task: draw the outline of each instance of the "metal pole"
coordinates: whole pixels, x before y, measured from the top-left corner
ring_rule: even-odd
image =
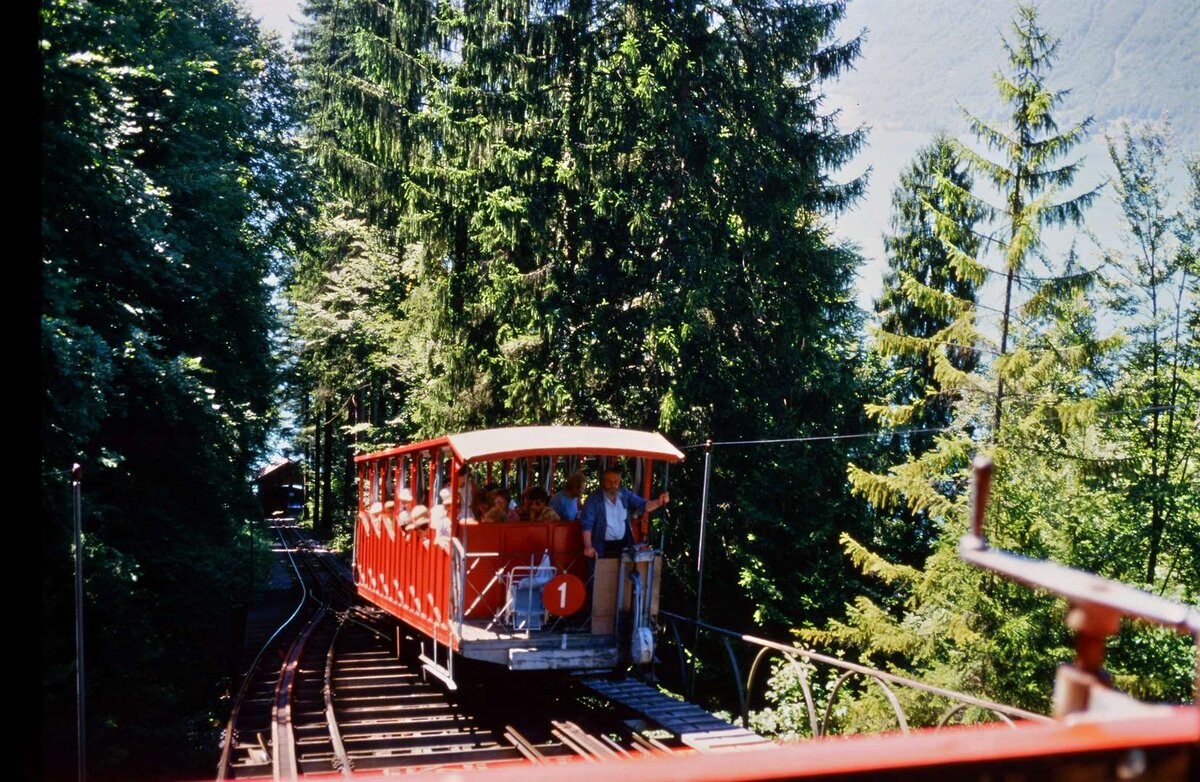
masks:
[[[75,602],[76,614],[76,644],[77,666],[76,675],[77,697],[77,772],[79,782],[86,780],[86,744],[84,654],[83,597],[83,561],[81,507],[81,465],[75,462],[72,467],[72,478],[74,513]]]
[[[700,628],[702,597],[704,557],[704,550],[706,534],[707,515],[711,469],[712,440],[708,439],[705,444],[705,456],[699,536],[697,556],[697,593],[695,615],[696,622],[693,645],[692,662],[692,675],[689,687],[689,698],[694,696],[696,675],[695,662],[698,651],[698,643]]]
[[[670,462],[665,462],[664,492],[669,492],[670,480]],[[660,541],[659,552],[665,552],[665,536],[667,524],[664,523],[660,525]],[[664,510],[664,519],[670,508]],[[646,537],[649,539],[649,535]]]
[[[255,567],[255,539],[254,518],[247,519],[247,523],[249,534],[249,560],[250,564],[249,581],[249,591],[250,595],[249,604],[253,606],[256,576]],[[297,527],[299,524],[299,520],[297,520]]]

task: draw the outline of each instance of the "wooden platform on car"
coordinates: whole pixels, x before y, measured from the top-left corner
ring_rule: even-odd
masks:
[[[513,630],[497,622],[486,622],[477,620],[463,623],[458,653],[464,657],[501,664],[513,669],[590,670],[610,669],[616,666],[618,659],[616,640],[610,635],[596,635],[588,632],[534,631]]]

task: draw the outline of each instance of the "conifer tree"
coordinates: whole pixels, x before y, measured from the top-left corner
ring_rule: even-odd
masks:
[[[864,182],[834,183],[830,176],[862,143],[861,131],[844,132],[821,108],[821,86],[858,56],[858,39],[832,39],[844,3],[737,1],[704,5],[596,2],[436,4],[415,0],[389,5],[347,0],[309,4],[313,22],[303,37],[314,153],[331,193],[353,205],[348,217],[362,220],[412,266],[395,306],[410,333],[423,336],[417,382],[404,387],[401,419],[414,435],[514,423],[598,423],[665,430],[681,443],[857,430],[857,313],[850,292],[857,255],[830,239],[823,216],[854,201]],[[841,445],[825,445],[818,452],[760,459],[740,455],[718,462],[732,495],[721,503],[729,559],[719,564],[745,585],[727,592],[739,615],[780,616],[804,603],[827,606],[828,591],[815,588],[829,562],[817,552],[859,517],[843,488]],[[814,509],[809,530],[785,522],[800,502]],[[797,547],[812,556],[812,571],[781,567]],[[804,477],[789,487],[769,477],[783,469]],[[738,516],[764,518],[763,528],[750,533]],[[337,260],[307,268],[330,275]],[[673,480],[700,480],[685,468]]]
[[[939,178],[937,227],[954,274],[982,283],[987,268],[963,249],[963,221],[951,219],[946,204],[972,204],[996,220],[1005,260],[1006,299],[999,343],[994,348],[975,326],[977,306],[962,304],[950,310],[959,319],[940,333],[939,343],[986,351],[993,361],[967,373],[942,360],[935,367],[936,390],[957,394],[950,430],[935,437],[933,449],[876,474],[852,465],[849,478],[856,491],[878,508],[904,507],[933,519],[941,534],[922,570],[896,563],[891,551],[877,553],[850,536],[842,536],[846,551],[865,574],[877,576],[894,591],[890,600],[861,596],[848,606],[846,619],[802,634],[806,641],[858,649],[865,661],[884,666],[896,665],[927,680],[1035,709],[1047,709],[1054,664],[1070,656],[1061,622],[1062,604],[973,570],[958,561],[954,547],[964,528],[967,461],[990,428],[990,449],[997,466],[987,532],[994,545],[1119,577],[1126,558],[1117,552],[1126,531],[1120,510],[1126,501],[1102,482],[1118,446],[1102,438],[1097,393],[1120,340],[1096,325],[1097,300],[1090,286],[1097,275],[1082,270],[1073,249],[1045,281],[1029,275],[1028,264],[1038,257],[1042,225],[1077,220],[1094,194],[1057,201],[1059,189],[1071,182],[1077,162],[1052,168],[1054,157],[1077,142],[1086,122],[1065,134],[1039,136],[1057,127],[1047,112],[1066,94],[1046,91],[1040,82],[1056,44],[1038,28],[1034,12],[1021,8],[1014,26],[1016,45],[1007,45],[1015,75],[997,80],[1002,98],[1014,108],[1014,130],[1006,134],[974,119],[971,127],[997,148],[1011,140],[1014,149],[1006,167],[958,145],[966,160],[1005,194],[1005,207],[993,209],[945,176]],[[1144,680],[1132,681],[1122,668],[1133,656],[1114,666],[1138,695],[1180,697],[1188,685],[1177,664],[1184,650],[1155,640],[1152,647],[1170,651]],[[864,691],[850,710],[858,727],[878,723],[886,716],[876,695]],[[889,349],[925,355],[929,342],[880,332],[879,343]],[[882,404],[867,409],[884,423],[906,420],[913,407]],[[906,695],[918,720],[936,719],[939,705]],[[912,299],[924,306],[954,302],[909,285]],[[1004,380],[1007,391],[989,382],[989,372]],[[1145,643],[1152,632],[1127,645]]]
[[[1092,283],[1094,276],[1069,259],[1061,273],[1038,279],[1026,271],[1035,259],[1051,264],[1041,253],[1041,230],[1046,225],[1077,223],[1098,191],[1060,199],[1061,190],[1072,183],[1080,162],[1056,163],[1082,139],[1091,119],[1061,133],[1051,113],[1069,91],[1050,91],[1043,82],[1055,56],[1058,42],[1040,29],[1035,9],[1019,6],[1012,27],[1013,42],[1002,38],[1012,72],[996,74],[999,97],[1011,113],[1010,126],[1002,128],[966,114],[970,129],[991,148],[1006,153],[1003,162],[994,162],[960,142],[953,142],[957,156],[1003,195],[1003,206],[994,206],[945,174],[936,178],[937,201],[923,202],[934,215],[934,230],[946,251],[947,275],[975,286],[983,285],[989,270],[981,259],[993,245],[1001,250],[1005,288],[998,346],[984,336],[977,325],[979,308],[973,303],[925,286],[909,284],[904,293],[918,306],[952,319],[931,340],[880,331],[876,339],[882,352],[927,357],[933,367],[934,395],[968,398],[975,411],[990,407],[990,439],[999,444],[1005,388],[1020,392],[1022,404],[1010,413],[1014,426],[1021,427],[1052,406],[1060,418],[1085,415],[1091,404],[1058,395],[1043,382],[1049,364],[1058,360],[1080,367],[1111,343],[1058,345],[1040,338],[1035,323],[1053,311],[1056,301],[1076,295]],[[850,465],[851,486],[878,509],[906,505],[911,511],[943,515],[956,488],[943,474],[967,466],[963,460],[977,429],[989,427],[985,419],[958,414],[948,433],[935,438],[936,448],[878,475]],[[927,403],[922,399],[906,404],[872,404],[867,413],[887,425],[907,423]],[[952,363],[946,352],[988,354],[995,383],[993,392],[983,374]],[[989,236],[980,236],[974,223],[987,219],[996,230]],[[1018,329],[1026,336],[1014,350]],[[1015,293],[1024,292],[1024,301],[1017,302]]]
[[[1127,223],[1124,245],[1105,252],[1108,305],[1122,324],[1129,324],[1119,362],[1106,380],[1106,407],[1114,413],[1109,420],[1110,438],[1130,445],[1121,451],[1119,463],[1126,478],[1127,543],[1142,554],[1126,558],[1131,565],[1140,560],[1141,568],[1122,574],[1127,579],[1142,580],[1155,591],[1200,590],[1197,556],[1200,537],[1200,509],[1196,502],[1196,453],[1198,446],[1195,412],[1200,392],[1200,336],[1196,331],[1197,248],[1200,241],[1197,225],[1200,161],[1188,161],[1192,204],[1173,212],[1167,173],[1170,163],[1169,127],[1147,125],[1136,130],[1126,125],[1119,141],[1109,140],[1108,151],[1115,169],[1114,194]],[[1159,568],[1164,555],[1171,565]]]
[[[946,202],[937,182],[943,177],[961,191],[970,192],[974,181],[959,161],[950,138],[940,134],[917,153],[892,193],[892,233],[883,238],[889,261],[882,294],[875,304],[878,321],[874,351],[883,362],[881,402],[867,408],[887,425],[919,430],[934,430],[950,424],[957,393],[953,388],[939,388],[938,367],[941,362],[959,372],[971,372],[977,364],[977,354],[970,344],[956,344],[963,330],[959,319],[974,303],[977,280],[959,276],[937,231],[936,217],[947,215],[961,228],[960,244],[973,253],[979,246],[974,227],[979,216],[972,202],[957,198]],[[936,530],[925,512],[901,510],[891,514],[878,507],[875,542],[903,562],[914,564],[925,556]],[[873,465],[904,457],[915,458],[927,450],[933,442],[932,432],[906,434],[868,462]],[[859,487],[871,480],[870,473],[857,472]]]
[[[1001,198],[997,205],[944,179],[941,184],[948,198],[964,198],[992,219],[995,229],[987,238],[1000,249],[1005,294],[1001,315],[991,439],[1001,438],[1006,383],[1012,384],[1008,368],[1021,366],[1021,359],[1009,360],[1011,330],[1021,304],[1018,295],[1022,289],[1033,289],[1030,302],[1063,286],[1085,284],[1089,276],[1082,273],[1043,281],[1026,275],[1041,255],[1043,229],[1048,226],[1081,225],[1086,208],[1098,197],[1100,187],[1075,195],[1066,195],[1081,165],[1080,159],[1068,162],[1061,160],[1084,140],[1093,121],[1091,117],[1061,131],[1053,112],[1060,107],[1071,91],[1050,89],[1044,80],[1055,62],[1060,41],[1042,29],[1035,6],[1019,5],[1011,26],[1012,39],[1001,39],[1008,56],[1009,71],[997,71],[993,78],[1008,115],[1005,123],[989,122],[962,109],[972,133],[989,151],[1000,154],[998,161],[959,142],[957,151],[975,173],[991,184]],[[940,223],[956,264],[978,277],[985,272],[973,254],[957,240],[962,231],[949,214]]]
[[[884,246],[888,256],[888,268],[883,281],[884,291],[875,306],[881,332],[900,337],[926,339],[935,346],[941,334],[954,320],[939,293],[957,300],[962,307],[974,302],[977,283],[972,279],[958,276],[936,231],[935,219],[939,214],[949,218],[959,227],[963,252],[975,256],[979,243],[975,230],[979,215],[971,202],[960,199],[944,203],[937,183],[944,178],[956,191],[971,192],[974,180],[958,160],[951,138],[940,134],[918,152],[892,193],[892,234],[884,236]],[[884,347],[882,352],[893,359],[891,367],[903,384],[893,398],[900,404],[920,401],[921,409],[915,409],[901,422],[916,427],[938,427],[950,422],[952,399],[927,398],[927,391],[936,385],[932,363],[925,357],[918,359],[890,352]],[[946,351],[951,365],[962,371],[973,371],[979,360],[972,349]],[[921,302],[936,303],[930,308],[923,307]]]

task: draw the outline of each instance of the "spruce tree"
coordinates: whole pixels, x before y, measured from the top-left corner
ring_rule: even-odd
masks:
[[[873,350],[881,362],[879,401],[866,409],[886,426],[914,430],[934,430],[949,426],[958,392],[952,387],[940,387],[937,370],[940,363],[966,374],[978,365],[977,353],[969,343],[956,342],[962,331],[960,319],[974,304],[977,280],[959,276],[934,223],[940,214],[952,217],[955,225],[961,226],[961,245],[973,251],[979,246],[974,227],[979,215],[971,203],[960,198],[947,202],[937,184],[944,177],[962,191],[970,191],[974,181],[959,160],[949,137],[940,134],[916,154],[892,192],[892,233],[883,237],[888,260],[883,293],[875,303],[878,322]],[[924,558],[937,530],[926,512],[900,509],[891,514],[881,507],[876,510],[877,526],[873,541],[900,561],[913,564]],[[934,440],[932,431],[901,435],[862,465],[871,470],[900,458],[916,458],[929,449]],[[859,487],[871,480],[870,472],[858,472]]]
[[[1200,538],[1200,514],[1194,489],[1197,479],[1194,455],[1198,446],[1195,411],[1200,388],[1200,340],[1196,330],[1197,249],[1200,243],[1197,226],[1200,161],[1188,162],[1192,203],[1180,211],[1172,210],[1168,173],[1171,157],[1168,126],[1144,126],[1136,130],[1126,125],[1119,140],[1109,140],[1108,151],[1116,172],[1112,190],[1126,222],[1123,245],[1105,252],[1107,303],[1120,324],[1128,324],[1119,362],[1106,381],[1106,408],[1112,412],[1107,426],[1114,441],[1127,443],[1118,460],[1125,483],[1129,535],[1122,539],[1140,553],[1127,559],[1141,566],[1122,575],[1129,580],[1142,580],[1155,591],[1200,590],[1197,548]]]
[[[514,423],[596,423],[665,430],[683,445],[713,439],[752,439],[859,429],[857,312],[851,293],[856,254],[831,240],[823,217],[854,202],[864,182],[835,183],[830,176],[862,144],[862,131],[845,132],[821,107],[821,87],[857,57],[859,41],[832,39],[844,3],[736,2],[711,7],[662,2],[471,3],[461,7],[412,1],[388,6],[351,1],[310,3],[312,23],[304,35],[313,153],[329,189],[411,264],[395,307],[410,333],[423,336],[418,377],[396,402],[412,435]],[[719,485],[731,487],[715,522],[728,541],[720,566],[743,586],[724,592],[738,615],[783,618],[800,606],[828,609],[830,590],[817,587],[822,578],[840,580],[839,566],[822,555],[840,529],[860,519],[843,486],[844,447],[828,444],[783,455],[745,452],[718,459]],[[797,507],[812,508],[809,528],[789,522]],[[785,567],[798,549],[813,568]],[[685,467],[672,478],[699,483],[699,472]],[[801,477],[791,486],[770,478],[781,470]],[[692,537],[678,518],[676,551]],[[747,515],[764,520],[755,531],[738,519]],[[333,275],[337,259],[310,268]]]
[[[934,351],[944,352],[952,367],[968,373],[979,364],[975,350],[940,345],[942,332],[953,324],[955,312],[975,303],[977,280],[958,275],[938,234],[935,222],[939,215],[950,219],[959,230],[958,244],[967,255],[975,256],[979,246],[976,225],[980,215],[974,204],[964,199],[945,200],[938,181],[943,179],[958,192],[971,192],[974,180],[959,161],[951,138],[940,133],[925,147],[919,150],[892,193],[892,234],[883,237],[889,265],[883,280],[883,292],[875,307],[881,332],[899,337],[927,340]],[[894,405],[920,404],[919,408],[891,411],[890,422],[917,428],[935,428],[947,425],[951,419],[953,398],[927,395],[936,385],[933,361],[927,356],[914,357],[895,352],[885,344],[879,350],[890,360],[889,368],[897,377],[891,400]],[[920,452],[929,437],[915,437],[912,451]]]
[[[1070,90],[1053,90],[1044,82],[1057,56],[1060,41],[1042,29],[1034,5],[1020,5],[1010,28],[1012,39],[1002,39],[1010,69],[993,74],[999,95],[1007,113],[1007,122],[992,123],[962,109],[974,137],[999,156],[998,160],[958,142],[958,152],[976,174],[993,185],[1001,200],[995,204],[944,179],[940,184],[947,196],[964,198],[993,220],[994,230],[988,238],[1000,251],[1005,294],[1000,319],[991,438],[1001,438],[1006,383],[1011,384],[1008,367],[1021,365],[1021,360],[1008,360],[1013,322],[1019,315],[1021,289],[1033,292],[1024,299],[1035,300],[1040,292],[1086,282],[1086,274],[1043,280],[1026,275],[1042,252],[1042,230],[1048,226],[1081,225],[1086,208],[1099,196],[1100,186],[1070,197],[1063,192],[1072,185],[1082,162],[1061,160],[1085,139],[1093,120],[1091,116],[1062,131],[1053,113],[1069,95]],[[941,224],[957,264],[979,274],[977,258],[957,240],[962,228],[947,214]]]
[[[1120,339],[1104,333],[1096,321],[1095,273],[1084,269],[1073,249],[1057,264],[1041,251],[1041,229],[1046,224],[1077,221],[1096,192],[1060,201],[1060,190],[1071,182],[1078,163],[1054,166],[1054,160],[1078,141],[1087,123],[1060,134],[1049,112],[1067,93],[1047,91],[1041,82],[1057,45],[1039,29],[1034,11],[1021,7],[1013,27],[1017,43],[1005,46],[1015,73],[997,78],[1001,97],[1013,111],[1013,129],[1005,131],[971,118],[972,128],[994,147],[1010,151],[1005,163],[993,163],[961,144],[955,145],[974,170],[1004,194],[1005,207],[993,207],[945,175],[939,177],[936,226],[954,276],[982,283],[988,268],[965,249],[964,223],[949,213],[949,204],[970,205],[992,218],[998,232],[991,242],[1003,249],[1006,298],[997,345],[976,326],[978,307],[910,285],[905,289],[916,306],[942,306],[957,319],[939,333],[939,345],[975,350],[992,361],[965,372],[943,359],[934,366],[935,391],[957,396],[948,431],[934,437],[934,447],[880,473],[851,466],[850,482],[875,508],[902,508],[931,517],[941,533],[922,570],[896,563],[893,551],[875,552],[850,536],[842,536],[847,554],[867,574],[879,577],[886,588],[882,600],[861,596],[848,606],[846,619],[803,634],[807,641],[856,649],[868,663],[900,667],[929,681],[1035,709],[1047,709],[1054,666],[1070,655],[1062,622],[1063,604],[967,567],[956,558],[956,542],[964,530],[968,458],[986,442],[997,466],[987,524],[993,545],[1121,577],[1122,496],[1104,489],[1102,477],[1110,473],[1115,447],[1102,436],[1098,393]],[[875,694],[861,692],[845,729],[874,724],[887,716]],[[932,341],[880,332],[879,344],[898,353],[929,355]],[[906,420],[913,406],[881,404],[867,408],[885,423]],[[935,720],[945,705],[905,695],[918,718]],[[1137,694],[1181,693],[1181,679],[1167,675],[1170,684],[1139,686]],[[1052,275],[1037,280],[1028,269],[1034,258],[1046,262]],[[1151,672],[1153,676],[1178,667],[1171,661]]]

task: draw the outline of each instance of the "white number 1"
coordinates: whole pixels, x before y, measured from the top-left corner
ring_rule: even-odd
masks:
[[[560,595],[560,608],[564,610],[566,609],[568,585],[566,581],[563,581],[558,588]]]

